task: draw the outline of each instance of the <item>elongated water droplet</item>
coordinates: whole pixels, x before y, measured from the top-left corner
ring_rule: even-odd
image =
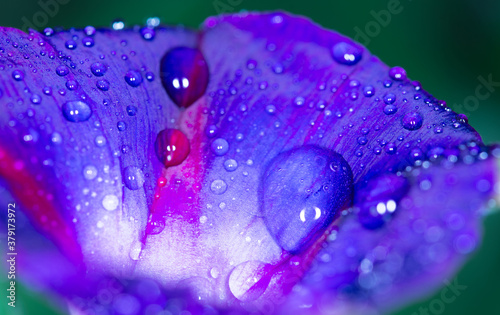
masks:
[[[175,166],[181,164],[185,160],[188,155],[190,151],[190,145],[188,140],[184,133],[177,129],[164,129],[158,133],[155,143],[155,152],[160,162],[166,167]]]
[[[270,281],[270,277],[266,277],[266,267],[267,265],[260,261],[247,261],[238,265],[232,270],[228,280],[228,284],[231,292],[238,300],[245,302],[253,301],[260,297],[268,287]]]
[[[63,114],[66,119],[71,122],[81,122],[85,121],[89,119],[92,113],[92,111],[88,104],[82,101],[70,101],[63,104],[62,109]]]
[[[299,252],[315,241],[332,221],[340,210],[349,205],[352,199],[353,185],[352,172],[348,164],[341,155],[330,150],[308,145],[281,153],[272,160],[262,177],[262,213],[269,231],[279,245],[285,250],[293,253]]]
[[[130,166],[126,167],[123,173],[123,180],[126,187],[131,190],[137,190],[141,188],[145,182],[144,175],[141,169],[135,166]]]
[[[174,103],[181,107],[188,107],[201,97],[205,92],[208,84],[209,72],[207,64],[201,52],[197,49],[185,47],[177,47],[167,52],[161,61],[160,74],[163,86]]]

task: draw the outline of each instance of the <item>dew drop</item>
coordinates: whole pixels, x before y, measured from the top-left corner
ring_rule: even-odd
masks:
[[[117,128],[119,131],[123,131],[126,130],[126,123],[122,121],[119,121],[117,124]]]
[[[406,71],[401,67],[394,67],[389,70],[389,75],[393,80],[400,81],[406,80],[407,76]]]
[[[238,265],[232,270],[228,280],[229,289],[234,296],[239,300],[243,302],[248,302],[253,301],[260,297],[264,293],[268,286],[270,281],[270,277],[266,277],[266,264],[259,261],[247,261]]]
[[[96,87],[99,89],[103,91],[108,91],[110,86],[110,85],[109,81],[105,79],[101,79],[96,82]]]
[[[189,141],[184,133],[177,129],[164,129],[158,133],[155,142],[155,151],[156,155],[159,160],[165,167],[169,167],[178,165],[182,163],[187,157],[190,151],[190,145]]]
[[[224,167],[226,171],[230,172],[234,171],[238,168],[238,164],[236,160],[232,159],[227,159],[229,160],[224,161]]]
[[[383,110],[384,114],[389,115],[395,114],[397,111],[397,107],[395,105],[391,104],[387,105],[386,105]]]
[[[137,112],[137,107],[132,105],[128,105],[130,106],[127,106],[126,110],[128,115],[131,116],[135,116]]]
[[[104,136],[99,135],[98,137],[97,135],[94,141],[96,145],[96,146],[101,147],[102,147],[106,144],[106,140]]]
[[[167,52],[161,61],[160,72],[161,79],[163,86],[174,103],[181,107],[188,107],[201,97],[205,92],[208,84],[209,72],[207,64],[201,52],[197,49],[185,47],[177,47]]]
[[[60,76],[65,76],[69,73],[69,69],[65,66],[63,65],[56,67],[56,74]]]
[[[103,76],[106,72],[107,71],[107,67],[103,64],[99,62],[95,62],[97,63],[93,63],[90,67],[91,71],[95,76],[99,77]]]
[[[421,115],[419,113],[415,112],[411,112],[406,114],[405,114],[403,118],[402,119],[402,124],[404,128],[411,131],[416,130],[417,130],[421,127],[423,123],[423,119]]]
[[[218,180],[215,180],[211,183],[210,188],[213,193],[217,195],[220,195],[225,193],[227,189],[227,185],[226,182],[220,179],[216,179]]]
[[[88,104],[82,101],[70,101],[63,104],[62,109],[63,115],[68,121],[73,122],[80,122],[87,121],[91,117],[92,111]]]
[[[356,198],[355,205],[357,205],[358,210],[357,214],[359,222],[367,229],[377,229],[383,226],[395,213],[397,209],[399,201],[407,194],[410,186],[406,178],[392,174],[384,174],[371,180],[363,187],[356,192]]]
[[[14,70],[12,73],[12,78],[16,81],[22,81],[24,78],[24,72],[20,70]]]
[[[140,189],[143,185],[145,181],[145,179],[143,171],[139,168],[135,166],[129,166],[124,169],[123,176],[123,180],[126,187],[131,190],[136,190]]]
[[[65,42],[65,47],[70,50],[72,50],[76,49],[77,45],[75,41],[73,40],[69,40]]]
[[[153,28],[147,27],[143,27],[140,31],[140,33],[143,39],[148,40],[153,40],[156,34],[156,32]]]
[[[86,37],[82,39],[82,44],[86,47],[93,47],[95,43],[93,38],[87,37]]]
[[[142,77],[140,73],[136,71],[132,70],[129,70],[125,75],[125,80],[130,86],[134,87],[138,87],[142,82]]]
[[[105,209],[109,211],[113,211],[116,210],[119,204],[119,200],[118,199],[115,195],[111,194],[109,194],[105,196],[102,201],[102,204]]]
[[[332,55],[335,61],[341,64],[348,65],[354,65],[360,61],[362,57],[362,50],[355,46],[346,42],[340,42],[335,44],[332,50]]]
[[[212,150],[216,155],[221,156],[227,153],[229,149],[229,145],[227,141],[226,140],[222,138],[218,138],[212,142],[211,147]]]
[[[96,167],[92,165],[87,165],[89,166],[84,167],[83,172],[84,178],[88,180],[93,180],[97,176],[98,172]]]
[[[130,248],[129,257],[133,260],[139,260],[143,245],[142,246],[142,242],[138,241],[134,241]]]

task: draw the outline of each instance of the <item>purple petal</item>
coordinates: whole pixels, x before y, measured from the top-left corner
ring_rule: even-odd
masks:
[[[412,289],[427,290],[436,284],[436,274],[450,274],[479,240],[477,210],[494,192],[482,188],[495,183],[492,154],[465,120],[406,78],[404,69],[387,67],[360,45],[336,33],[325,30],[305,19],[282,13],[234,15],[208,19],[200,34],[180,29],[109,31],[70,31],[44,36],[33,31],[28,35],[12,29],[1,29],[0,97],[2,134],[0,141],[0,175],[7,180],[14,195],[24,202],[28,216],[73,261],[85,263],[89,288],[102,275],[119,278],[128,275],[154,278],[169,292],[181,287],[204,293],[201,300],[221,309],[234,307],[271,312],[283,307],[319,306],[320,294],[325,289],[335,300],[344,298],[344,288],[351,292],[347,301],[361,301],[362,306],[383,309],[390,307],[385,294],[406,296]],[[378,249],[382,241],[393,247],[401,266],[392,269],[400,277],[387,282],[382,293],[360,274],[370,268],[365,256]],[[432,240],[439,234],[441,247],[429,251],[449,254],[409,272],[405,258],[416,256],[427,237],[406,224],[420,219],[432,221]],[[454,231],[442,217],[449,211],[457,212],[468,224]],[[135,293],[116,302],[116,311],[136,297]],[[455,176],[454,187],[448,188],[439,176]],[[485,180],[475,189],[464,189],[479,180]],[[335,256],[328,263],[320,264],[325,255]],[[435,200],[454,200],[444,207]],[[383,268],[395,267],[391,259]],[[451,198],[437,198],[446,191]],[[294,286],[293,300],[286,300]]]

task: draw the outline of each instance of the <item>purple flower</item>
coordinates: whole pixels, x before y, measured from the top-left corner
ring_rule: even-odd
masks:
[[[200,32],[179,28],[150,28],[116,31],[93,29],[25,33],[8,27],[0,29],[0,103],[1,109],[0,174],[20,210],[17,248],[23,280],[63,296],[72,310],[108,314],[155,314],[160,311],[202,313],[246,312],[318,314],[334,310],[344,314],[390,310],[443,284],[479,244],[481,215],[497,192],[499,147],[485,146],[465,117],[456,113],[421,89],[420,83],[410,81],[402,67],[389,68],[357,43],[337,33],[323,29],[306,19],[284,13],[246,14],[208,18]]]

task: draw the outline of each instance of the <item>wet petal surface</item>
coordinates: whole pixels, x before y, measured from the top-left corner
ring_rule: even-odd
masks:
[[[280,307],[319,307],[314,292],[327,292],[335,299],[348,290],[347,298],[380,310],[393,304],[382,294],[406,294],[411,289],[427,289],[436,284],[432,275],[442,272],[450,274],[478,242],[478,208],[494,194],[493,149],[484,147],[477,133],[459,116],[408,79],[402,67],[389,68],[357,43],[304,19],[282,13],[233,15],[208,19],[200,33],[179,28],[115,31],[72,30],[47,36],[34,32],[27,34],[11,29],[2,29],[0,45],[0,98],[1,114],[0,173],[16,197],[23,201],[33,224],[58,245],[64,253],[92,275],[153,277],[166,289],[188,288],[197,293],[197,299],[216,307],[279,312]],[[373,251],[391,261],[373,277],[378,265],[370,256]],[[123,305],[143,305],[125,295],[116,305],[117,314]],[[442,193],[450,195],[446,206],[435,202]],[[412,256],[428,259],[414,264]],[[285,298],[290,294],[296,297],[291,303]],[[380,241],[387,247],[379,253]],[[423,241],[433,243],[422,249]],[[53,285],[61,290],[66,283]],[[475,200],[466,206],[462,200]]]

